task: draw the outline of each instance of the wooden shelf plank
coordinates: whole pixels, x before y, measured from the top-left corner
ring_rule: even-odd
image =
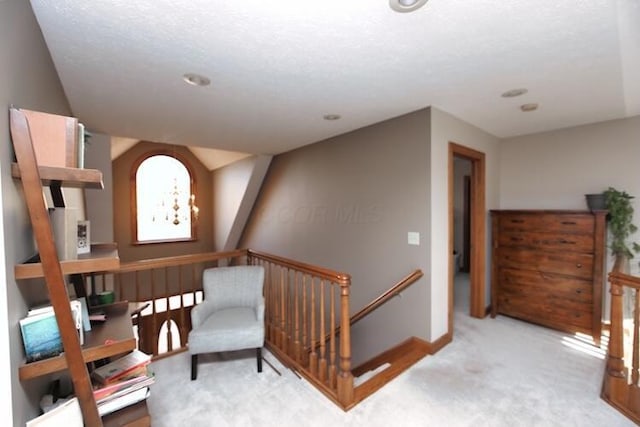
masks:
[[[146,399],[142,401],[119,410],[105,416],[102,419],[104,427],[147,427],[151,426],[151,418],[147,406]]]
[[[65,187],[95,189],[104,189],[102,171],[92,169],[85,169],[47,166],[39,166],[38,169],[41,181],[44,186],[59,185]],[[11,173],[14,178],[20,179],[21,175],[19,167],[17,163],[12,163]]]
[[[64,275],[79,273],[107,271],[119,269],[120,262],[116,245],[111,243],[103,244],[91,244],[91,253],[78,255],[78,259],[59,261]],[[21,279],[39,278],[44,276],[42,265],[37,258],[34,262],[28,262],[16,265],[14,268],[15,279]]]
[[[85,332],[85,343],[82,348],[82,352],[85,363],[128,352],[136,348],[136,340],[133,334],[131,315],[128,302],[120,302],[104,307],[107,319],[103,324],[93,323],[91,331]],[[67,369],[67,362],[64,353],[58,356],[34,362],[23,364],[19,369],[19,380],[25,380],[60,371]]]

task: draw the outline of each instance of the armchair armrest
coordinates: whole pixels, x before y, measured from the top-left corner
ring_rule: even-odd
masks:
[[[263,298],[257,303],[259,304],[255,307],[256,315],[256,319],[262,321],[264,320],[265,306],[264,298]]]
[[[210,303],[205,300],[201,302],[192,308],[191,313],[191,317],[192,329],[199,327],[208,318],[215,308],[214,304]]]

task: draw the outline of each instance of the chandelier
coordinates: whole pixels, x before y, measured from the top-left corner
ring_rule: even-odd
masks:
[[[169,221],[174,225],[178,225],[183,221],[187,221],[190,215],[197,222],[199,214],[199,209],[195,202],[195,195],[191,194],[186,198],[183,193],[180,192],[176,178],[174,178],[173,187],[170,191],[166,192],[159,204],[158,212],[154,213],[153,216],[152,221],[156,221],[157,217],[161,217],[165,221]]]

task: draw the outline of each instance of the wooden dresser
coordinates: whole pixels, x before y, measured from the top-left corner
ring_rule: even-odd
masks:
[[[604,273],[606,246],[606,212],[535,210],[491,210],[492,227],[492,317],[502,314],[571,333],[579,332],[591,335],[596,343],[600,342],[602,323],[602,290],[604,282]]]

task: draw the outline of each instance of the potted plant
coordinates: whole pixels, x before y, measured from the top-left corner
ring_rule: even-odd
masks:
[[[600,210],[606,210],[606,203],[605,196],[604,192],[600,192],[602,193],[585,194],[586,201],[588,207],[592,212]]]
[[[609,228],[611,233],[610,248],[614,256],[619,260],[629,260],[633,258],[635,253],[640,253],[640,244],[630,240],[631,236],[636,232],[638,228],[633,222],[634,209],[631,202],[634,197],[629,195],[627,192],[618,190],[610,186],[604,193],[608,214]]]

